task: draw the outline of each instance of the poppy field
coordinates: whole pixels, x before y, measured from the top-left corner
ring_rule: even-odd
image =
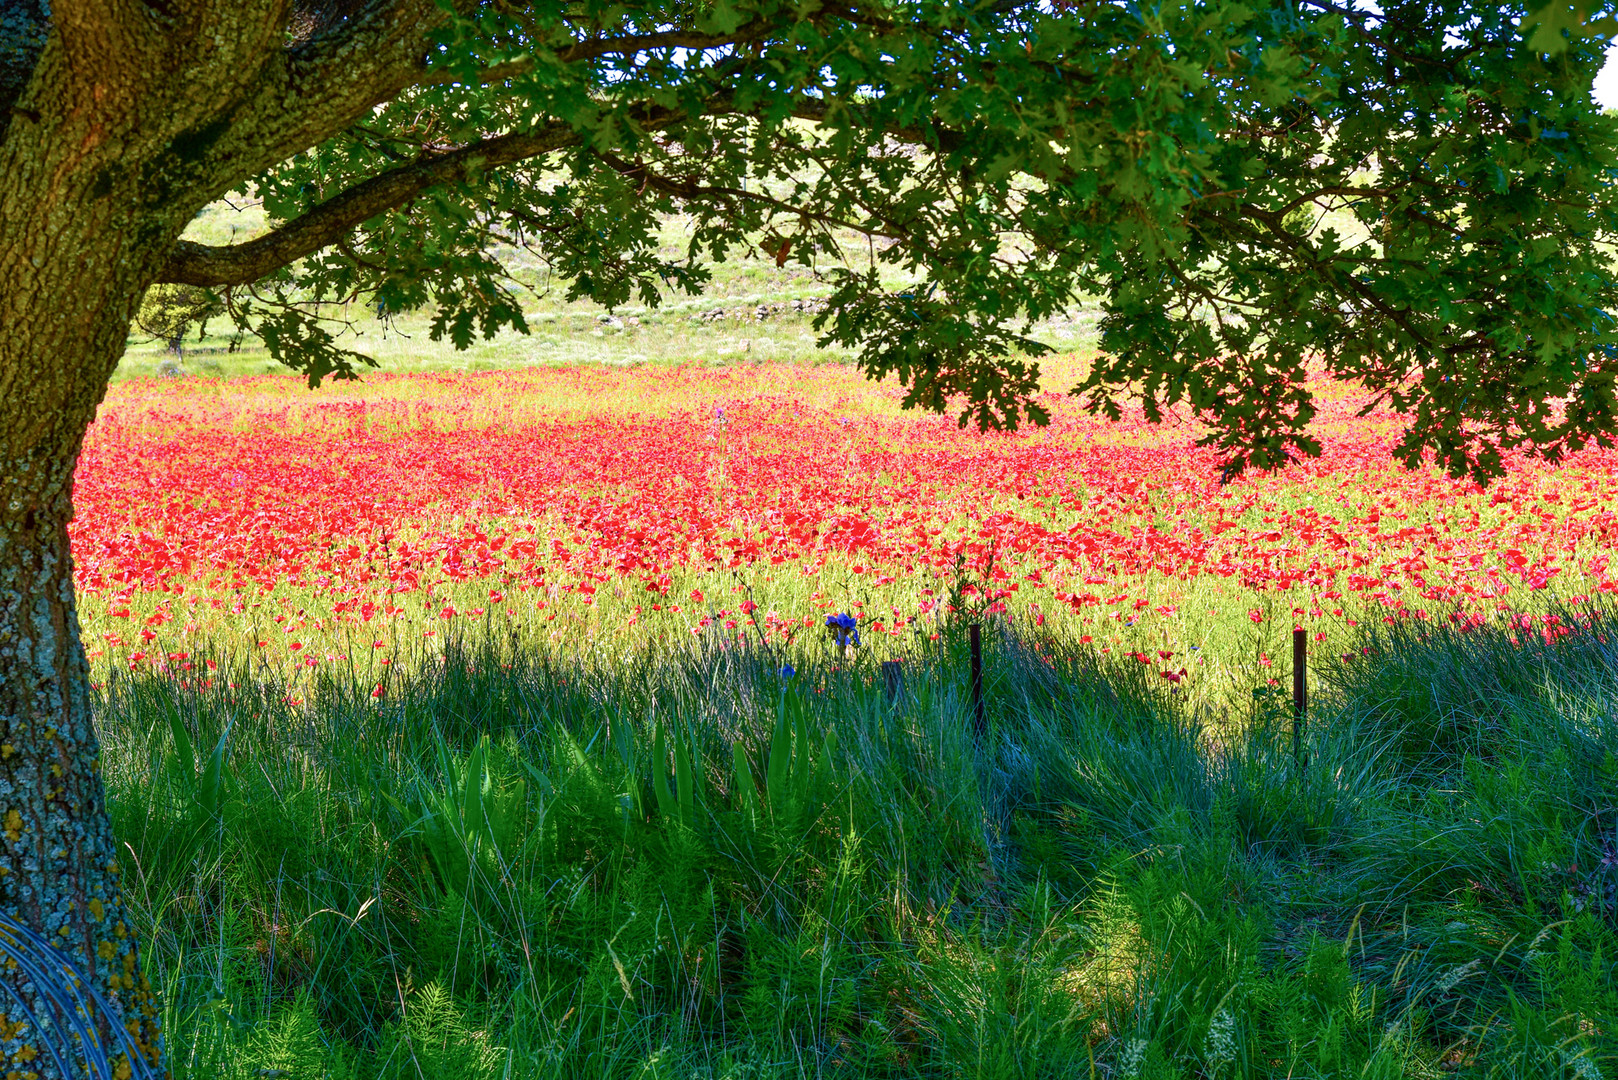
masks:
[[[1618,455],[1590,451],[1554,467],[1522,461],[1488,490],[1389,462],[1397,420],[1325,386],[1322,458],[1222,486],[1192,424],[1101,423],[1056,394],[1077,372],[1053,372],[1049,428],[986,436],[900,409],[901,392],[843,366],[561,367],[383,376],[309,392],[287,378],[128,380],[112,387],[80,460],[72,547],[112,814],[144,963],[161,989],[174,1076],[703,1080],[1545,1076],[1610,1076],[1618,1018],[1617,650],[1606,631]],[[1297,742],[1286,700],[1294,626],[1310,634],[1311,705]],[[984,725],[969,724],[965,623],[982,626]]]
[[[1618,455],[1591,450],[1555,466],[1523,461],[1487,490],[1427,470],[1408,472],[1388,458],[1398,418],[1361,410],[1352,391],[1323,386],[1323,457],[1221,486],[1217,461],[1194,445],[1196,425],[1099,421],[1053,391],[1050,427],[993,435],[960,430],[949,418],[902,412],[897,386],[868,384],[849,368],[777,366],[720,368],[574,368],[387,377],[310,392],[289,378],[200,381],[133,380],[115,385],[90,435],[78,472],[73,548],[88,651],[103,668],[186,668],[200,649],[245,651],[276,667],[364,666],[490,622],[576,643],[701,633],[780,646],[822,641],[824,617],[847,612],[882,658],[898,657],[954,610],[1063,624],[1092,649],[1132,653],[1171,681],[1250,680],[1295,624],[1323,642],[1364,620],[1517,618],[1539,635],[1559,632],[1541,619],[1552,596],[1575,603],[1618,586],[1618,567],[1610,567]]]

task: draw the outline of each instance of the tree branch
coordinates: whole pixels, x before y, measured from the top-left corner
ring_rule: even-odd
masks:
[[[368,219],[397,208],[435,186],[466,181],[483,170],[509,165],[579,142],[579,135],[566,125],[556,123],[534,132],[499,136],[450,151],[423,155],[414,161],[361,182],[257,239],[234,245],[214,246],[179,240],[157,281],[208,287],[240,285],[255,281],[283,266],[334,244]]]
[[[706,185],[664,176],[643,165],[628,162],[606,151],[596,151],[596,157],[626,178],[640,178],[646,186],[660,193],[695,202],[724,199],[748,203],[777,210],[801,220],[814,220],[824,225],[844,228],[897,241],[905,239],[902,233],[885,231],[782,200],[761,192],[723,185]]]
[[[766,37],[770,31],[782,28],[780,23],[763,19],[756,19],[730,32],[722,34],[708,34],[684,30],[672,30],[646,34],[590,39],[556,51],[556,58],[565,63],[595,59],[608,55],[629,55],[647,50],[677,48],[693,51],[750,43]]]
[[[344,130],[374,106],[391,99],[420,80],[426,67],[428,33],[450,16],[432,0],[371,0],[350,16],[295,43],[268,62],[248,96],[258,123],[237,125],[227,153],[236,159],[231,178],[255,174]]]
[[[489,85],[502,82],[508,79],[529,73],[534,67],[533,57],[530,55],[493,65],[478,72],[477,80],[480,85]],[[444,86],[465,82],[461,76],[447,69],[437,69],[428,72],[416,82],[415,86]]]
[[[967,140],[960,132],[934,121],[926,128],[887,122],[880,125],[884,133],[903,143],[923,147],[930,151],[952,153],[967,147]],[[804,96],[792,107],[792,116],[818,124],[827,123],[833,112],[824,99]],[[850,115],[861,116],[860,107],[846,102],[838,102],[836,111]],[[868,118],[861,122],[868,127],[876,126]]]
[[[627,55],[658,48],[680,48],[694,51],[731,45],[746,44],[764,37],[771,26],[761,21],[756,21],[734,33],[722,35],[708,35],[679,31],[584,41],[556,52],[556,57],[566,63],[595,59],[609,55]],[[524,55],[493,65],[478,72],[476,77],[479,84],[489,85],[529,73],[535,68],[534,56]],[[448,69],[434,69],[415,82],[417,86],[442,86],[465,82],[461,75]]]

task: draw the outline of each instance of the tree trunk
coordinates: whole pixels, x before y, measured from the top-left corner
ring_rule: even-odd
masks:
[[[220,96],[221,78],[210,93],[165,72],[176,60],[146,7],[92,10],[65,0],[56,4],[49,37],[0,139],[0,652],[0,912],[45,937],[106,1001],[108,1014],[93,1017],[116,1076],[130,1076],[121,1041],[126,1033],[145,1062],[161,1070],[160,1005],[143,971],[119,882],[118,849],[108,816],[75,599],[67,527],[72,515],[73,475],[83,439],[122,353],[135,309],[188,221],[223,185],[224,165],[173,152],[174,142],[205,118],[241,104]],[[74,1077],[83,1051],[70,1031],[39,1022],[49,1015],[40,991],[16,965],[1,968],[0,1076],[56,1078],[52,1044]]]
[[[140,176],[112,173],[138,124],[68,97],[46,105],[59,124],[14,117],[0,152],[0,437],[0,911],[51,941],[106,1000],[113,1015],[94,1018],[118,1075],[129,1076],[113,1036],[123,1029],[151,1065],[160,1065],[159,1006],[143,972],[119,883],[118,851],[108,818],[76,607],[67,526],[71,518],[73,474],[85,433],[123,351],[134,309],[165,254],[206,195],[188,201],[169,196],[155,207]],[[29,1007],[0,992],[0,1077],[56,1075],[47,1040],[75,1062],[81,1051],[71,1034],[41,1026],[42,996],[17,967],[0,967],[0,980]]]
[[[68,539],[73,473],[84,434],[123,349],[130,311],[142,288],[132,275],[104,275],[84,268],[104,261],[78,258],[58,264],[43,260],[23,282],[0,268],[0,319],[8,329],[0,341],[0,911],[45,935],[103,995],[118,1015],[98,1018],[104,1041],[121,1026],[155,1067],[160,1062],[159,1007],[141,967],[119,885],[118,853],[108,817],[89,697],[87,661],[81,644]],[[52,1075],[51,1057],[44,1045],[38,988],[19,982],[10,987],[37,1010],[33,1018],[8,995],[0,994],[0,1076]],[[70,1037],[66,1048],[75,1058],[79,1050]],[[7,971],[0,978],[21,979],[20,972]]]
[[[0,498],[5,510],[0,520],[0,907],[56,945],[123,1015],[99,1019],[104,1039],[116,1024],[129,1030],[154,1066],[159,1062],[158,1007],[139,964],[135,939],[119,890],[117,851],[106,812],[97,741],[90,710],[86,662],[79,635],[66,528],[70,515],[71,470],[54,462],[22,476],[10,460]],[[0,1041],[0,1074],[45,1070],[40,1027],[13,1005]],[[22,419],[0,406],[0,424],[14,425]],[[36,988],[19,987],[23,997],[38,1006]]]

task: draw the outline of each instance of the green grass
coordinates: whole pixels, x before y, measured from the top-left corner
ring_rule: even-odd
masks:
[[[608,323],[606,310],[583,304],[551,306],[534,300],[526,312],[530,334],[504,330],[491,339],[476,339],[466,351],[457,351],[449,341],[430,341],[428,312],[403,314],[383,324],[361,305],[324,313],[348,320],[352,328],[340,339],[341,346],[377,359],[380,372],[445,372],[547,366],[607,365],[625,367],[645,365],[704,366],[773,363],[807,364],[850,363],[852,354],[837,347],[820,348],[810,313],[790,309],[790,303],[826,295],[828,287],[790,282],[765,282],[764,290],[731,295],[712,291],[697,299],[671,297],[658,308],[620,307]],[[232,342],[227,318],[212,318],[202,334],[191,330],[178,360],[163,344],[134,330],[113,380],[171,375],[217,379],[290,372],[271,358],[255,338]],[[1094,341],[1095,310],[1039,326],[1035,336],[1058,351],[1088,350]],[[781,308],[759,315],[760,306]]]
[[[223,655],[209,682],[124,673],[99,691],[110,800],[150,973],[166,992],[169,1049],[176,1077],[1244,1077],[1614,1076],[1618,892],[1618,638],[1565,614],[1574,632],[1549,642],[1494,624],[1466,632],[1434,622],[1367,626],[1355,650],[1319,669],[1300,769],[1284,705],[1262,694],[1218,724],[1134,661],[1114,662],[1045,629],[991,622],[986,637],[988,736],[973,740],[960,627],[906,662],[903,697],[891,702],[873,658],[800,643],[790,656],[703,639],[609,648],[507,632],[400,659],[381,699],[373,680],[321,675],[295,687]]]

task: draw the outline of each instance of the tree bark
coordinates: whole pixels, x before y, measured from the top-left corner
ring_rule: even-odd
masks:
[[[213,94],[185,102],[183,79],[162,86],[159,50],[172,48],[138,9],[125,26],[113,10],[85,13],[64,2],[0,147],[0,458],[0,910],[47,937],[107,1001],[112,1015],[94,1017],[118,1075],[130,1075],[114,1036],[121,1027],[148,1064],[161,1070],[160,1006],[142,968],[120,885],[117,847],[108,818],[74,593],[67,526],[71,518],[73,473],[84,436],[122,353],[134,309],[185,225],[220,187],[222,167],[204,156],[182,161],[170,148],[212,110],[241,111]],[[13,970],[0,972],[23,1003],[0,994],[0,1076],[54,1077],[50,1038],[68,1061],[77,1060],[81,1049],[44,1026],[40,989]]]
[[[79,637],[66,526],[70,516],[72,455],[61,461],[7,455],[0,492],[0,776],[0,908],[47,936],[122,1015],[98,1018],[104,1039],[118,1025],[130,1033],[153,1067],[160,1063],[159,1007],[139,963],[134,930],[126,915],[119,885],[118,854],[106,812],[97,741],[90,708],[86,661]],[[11,1012],[0,1025],[0,1075],[49,1073],[37,1019],[10,1002]],[[9,397],[0,408],[0,425],[11,427],[25,421]],[[21,995],[38,1009],[36,988],[22,986]]]

